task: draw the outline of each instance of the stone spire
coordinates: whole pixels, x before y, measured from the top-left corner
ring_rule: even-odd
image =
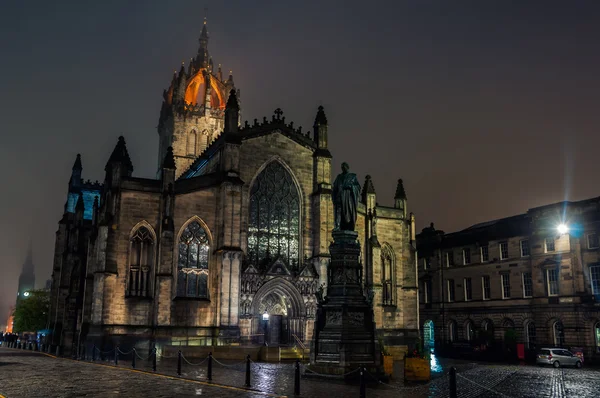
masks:
[[[365,182],[363,186],[362,195],[362,201],[367,207],[369,209],[373,207],[374,203],[371,204],[370,202],[374,202],[374,200],[368,200],[372,197],[374,198],[376,193],[375,190],[372,180],[371,176],[367,175],[365,179]]]
[[[396,192],[394,198],[395,199],[402,199],[406,200],[407,198],[405,190],[403,186],[403,180],[401,179],[399,179],[397,185]]]
[[[127,149],[124,137],[120,136],[116,145],[105,167],[107,182],[111,185],[118,185],[122,176],[131,176],[133,171],[133,166],[130,158]]]
[[[75,208],[76,212],[77,212],[81,211],[82,213],[85,209],[85,206],[82,193],[81,195],[80,193],[78,196],[78,199]]]
[[[210,59],[210,56],[208,50],[208,42],[209,38],[207,30],[207,21],[205,16],[201,33],[199,40],[199,46],[198,53],[195,60],[195,68],[197,69],[204,68],[208,68]]]
[[[313,125],[314,133],[314,140],[317,145],[319,149],[327,148],[328,142],[327,131],[328,127],[328,123],[327,118],[325,114],[323,106],[319,106],[317,114]]]
[[[173,153],[173,149],[170,145],[167,149],[167,152],[163,162],[163,168],[166,169],[176,169],[176,166],[174,157]]]
[[[239,110],[239,106],[237,98],[236,91],[232,89],[229,96],[226,106],[225,110],[224,133],[237,132],[238,130]]]
[[[80,184],[81,182],[82,166],[81,159],[81,155],[77,153],[76,159],[73,165],[71,177],[69,183],[70,186],[76,186]]]

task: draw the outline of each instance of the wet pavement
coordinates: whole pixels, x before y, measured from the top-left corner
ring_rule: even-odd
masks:
[[[112,396],[121,395],[153,397],[181,397],[202,395],[216,398],[229,397],[293,396],[294,378],[294,363],[251,363],[251,386],[255,391],[244,390],[246,363],[231,361],[213,361],[213,384],[207,382],[207,361],[203,359],[183,360],[181,376],[177,376],[177,358],[163,358],[157,362],[157,371],[163,375],[151,374],[151,362],[137,359],[136,368],[143,371],[131,371],[131,356],[120,359],[118,368],[114,367],[114,359],[94,363],[53,358],[29,351],[0,349],[0,394],[8,398],[29,397],[47,397]],[[447,372],[450,366],[457,367],[457,388],[459,397],[573,397],[590,398],[600,396],[600,371],[596,369],[559,369],[528,366],[495,365],[453,360],[437,359],[432,359],[432,381],[426,384],[406,385],[399,380],[383,384],[372,381],[366,391],[366,397],[447,397],[449,393]],[[359,385],[346,383],[335,380],[302,377],[301,382],[301,397],[359,397]]]

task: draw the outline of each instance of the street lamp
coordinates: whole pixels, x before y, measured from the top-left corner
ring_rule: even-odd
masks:
[[[569,228],[566,224],[562,223],[557,226],[557,230],[559,234],[564,235],[562,234],[566,234],[569,232]]]
[[[262,317],[264,321],[268,321],[269,317],[269,315],[265,310],[265,312]]]
[[[23,295],[25,296],[23,297],[27,297],[31,294],[27,291],[26,292],[25,291]]]

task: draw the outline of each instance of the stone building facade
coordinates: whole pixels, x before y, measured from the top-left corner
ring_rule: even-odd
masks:
[[[328,147],[328,123],[323,107],[319,107],[311,133],[287,121],[279,108],[271,118],[241,123],[239,95],[231,76],[224,83],[219,70],[215,76],[207,49],[208,37],[205,24],[201,33],[199,54],[176,75],[165,93],[159,121],[159,167],[157,179],[135,178],[125,139],[121,136],[106,165],[104,183],[82,182],[80,156],[74,164],[64,215],[57,231],[52,293],[53,342],[68,351],[85,341],[153,341],[159,344],[184,343],[206,345],[236,342],[264,342],[283,345],[311,339],[316,309],[316,292],[325,285],[333,220],[331,196],[332,157]],[[400,179],[392,207],[379,206],[371,177],[366,176],[358,220],[365,290],[373,297],[378,332],[388,345],[410,344],[418,335],[417,279],[414,216],[408,212],[405,190]]]
[[[446,234],[434,228],[433,224],[417,236],[420,295],[420,313],[425,344],[462,346],[478,344],[485,340],[505,343],[508,336],[532,351],[543,346],[558,346],[584,349],[587,360],[598,360],[600,353],[600,251],[598,237],[600,230],[600,197],[577,202],[563,202],[531,209],[524,214],[479,224],[458,232]]]

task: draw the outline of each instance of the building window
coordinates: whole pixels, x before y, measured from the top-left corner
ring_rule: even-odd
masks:
[[[481,262],[488,262],[489,260],[489,246],[485,245],[487,246],[481,246],[480,249]]]
[[[151,292],[150,288],[151,284],[151,271],[153,267],[154,251],[154,240],[149,230],[145,227],[140,227],[134,233],[130,240],[129,270],[128,281],[128,287],[127,292],[129,296],[144,297],[149,297]]]
[[[500,242],[499,245],[500,256],[500,260],[504,260],[508,258],[508,243],[506,242]]]
[[[463,265],[466,265],[471,263],[471,253],[469,248],[465,248],[464,250],[463,248]]]
[[[595,249],[599,247],[599,243],[598,236],[596,233],[592,233],[587,235],[587,243],[588,249]]]
[[[590,271],[592,290],[592,294],[596,295],[600,295],[600,265],[595,265],[590,267]]]
[[[545,251],[548,252],[554,252],[555,250],[555,242],[554,238],[546,238],[545,241]]]
[[[510,276],[507,272],[506,274],[501,274],[502,294],[502,298],[505,299],[510,298]]]
[[[423,297],[424,303],[431,303],[432,301],[432,281],[430,280],[424,280],[423,283]]]
[[[559,294],[559,273],[558,269],[547,269],[546,271],[547,291],[549,296],[555,296]]]
[[[448,327],[448,337],[450,342],[454,342],[457,341],[457,326],[456,321],[453,320],[449,322]]]
[[[530,255],[529,241],[527,240],[521,240],[520,243],[521,255],[522,257],[526,257]]]
[[[447,267],[451,267],[454,266],[454,261],[453,252],[447,252],[446,255],[446,263]]]
[[[472,285],[471,278],[465,278],[464,281],[464,293],[465,301],[469,301],[472,300]]]
[[[198,221],[193,221],[187,225],[179,240],[178,272],[177,287],[177,296],[181,297],[204,298],[208,298],[208,275],[209,253],[209,243],[208,236],[205,230]]]
[[[248,237],[248,260],[259,269],[267,269],[275,259],[282,260],[289,268],[296,269],[299,264],[299,247],[300,203],[299,194],[291,174],[276,160],[267,165],[257,177],[251,189],[250,194]]]
[[[455,291],[454,280],[452,279],[448,279],[447,281],[448,301],[449,302],[454,302],[455,300]]]
[[[382,291],[383,305],[394,305],[393,274],[394,267],[393,260],[393,255],[390,248],[385,245],[381,252],[382,274],[382,285],[383,289]]]
[[[473,324],[471,321],[467,321],[466,325],[465,326],[465,337],[467,341],[472,341],[475,337],[475,333]]]
[[[556,322],[555,322],[553,326],[553,330],[554,342],[555,346],[562,347],[565,343],[564,328],[562,322],[558,321]]]
[[[529,321],[526,325],[526,345],[528,349],[533,349],[535,348],[536,336],[536,330],[535,325],[533,322]]]
[[[490,298],[490,277],[488,276],[483,276],[482,279],[482,286],[483,300],[489,300]]]
[[[188,135],[187,137],[186,148],[187,155],[192,155],[192,156],[196,155],[197,135],[196,131],[192,130]]]
[[[430,259],[428,258],[423,258],[423,270],[428,270],[430,266]]]
[[[527,272],[522,274],[523,292],[523,296],[526,298],[531,298],[533,294],[533,290],[532,277],[531,273]]]

